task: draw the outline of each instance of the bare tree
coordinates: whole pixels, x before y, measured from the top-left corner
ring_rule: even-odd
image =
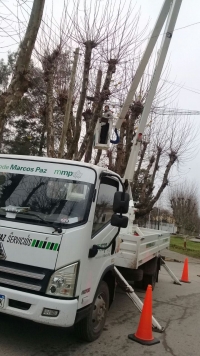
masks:
[[[2,139],[3,131],[5,124],[7,116],[14,106],[18,104],[23,95],[27,91],[29,84],[29,78],[28,74],[30,61],[32,53],[38,32],[41,22],[44,6],[45,0],[34,0],[30,17],[29,21],[24,38],[21,43],[19,49],[15,66],[12,79],[9,86],[7,90],[0,95],[0,142]]]
[[[141,181],[134,180],[133,189],[133,196],[137,191],[138,195],[138,202],[134,205],[138,208],[137,217],[144,215],[150,212],[156,202],[160,197],[165,188],[168,186],[170,179],[170,173],[174,164],[180,164],[188,159],[191,159],[195,149],[195,137],[197,137],[197,132],[191,121],[187,118],[169,117],[168,119],[160,117],[153,121],[154,128],[151,126],[151,136],[146,135],[149,140],[147,145],[143,144],[143,150],[141,150],[140,159],[143,154],[144,147],[149,146],[149,153],[147,152],[143,159],[140,170],[143,168],[143,175]]]
[[[116,92],[116,85],[113,80],[119,81],[124,74],[123,61],[130,54],[134,55],[145,31],[138,32],[138,22],[140,14],[137,10],[134,14],[130,3],[128,10],[124,10],[123,2],[120,2],[117,10],[114,14],[112,0],[107,0],[103,5],[98,1],[84,1],[74,0],[72,15],[68,13],[67,3],[63,10],[62,26],[60,26],[60,31],[55,37],[55,31],[51,29],[52,23],[45,21],[41,28],[41,35],[37,42],[35,54],[43,66],[44,76],[47,86],[46,99],[47,103],[46,112],[47,156],[56,156],[60,145],[59,141],[61,137],[64,156],[69,159],[83,159],[87,162],[91,161],[93,153],[93,135],[97,121],[101,114],[104,102],[115,96]],[[62,73],[60,68],[61,58],[68,52],[73,53],[74,44],[80,46],[80,55],[77,68],[76,78],[73,94],[69,86],[69,79],[73,68],[69,65],[69,76],[64,75],[65,64]],[[66,116],[70,117],[65,140],[60,135],[63,131],[63,121]],[[64,86],[62,79],[59,84],[56,77],[67,79]],[[58,108],[57,102],[62,96],[62,105]],[[72,102],[69,106],[68,95],[72,95]]]
[[[199,213],[199,204],[197,196],[197,187],[194,183],[190,183],[186,181],[182,182],[184,183],[172,187],[169,192],[169,199],[174,218],[178,229],[178,232],[186,234],[190,233],[199,232],[199,224],[200,220]]]
[[[85,1],[83,6],[84,20],[81,28],[81,19],[74,17],[72,20],[75,30],[75,34],[72,39],[78,42],[80,46],[84,46],[84,59],[83,72],[81,81],[82,85],[75,118],[75,134],[73,138],[73,143],[69,151],[67,152],[66,157],[70,159],[74,157],[80,160],[85,154],[85,161],[88,162],[92,159],[92,147],[94,130],[98,119],[100,117],[104,102],[110,98],[113,94],[112,81],[118,67],[120,68],[120,63],[127,55],[127,51],[133,51],[135,44],[140,37],[136,38],[136,28],[138,27],[139,11],[133,15],[131,6],[130,4],[127,11],[122,17],[123,11],[123,3],[119,3],[116,15],[113,14],[112,2],[108,0],[103,5],[98,1]],[[80,145],[81,133],[83,126],[82,116],[84,112],[84,120],[86,124],[86,129],[89,128]],[[101,70],[102,76],[101,83],[96,72]],[[86,104],[87,100],[93,103],[91,108],[87,108]],[[81,2],[77,2],[78,9]]]

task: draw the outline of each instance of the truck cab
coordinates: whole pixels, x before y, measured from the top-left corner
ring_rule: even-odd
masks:
[[[0,155],[0,312],[28,319],[36,322],[63,327],[69,327],[76,324],[76,328],[81,336],[88,341],[94,341],[100,334],[104,325],[108,309],[114,297],[115,279],[113,273],[115,243],[113,239],[118,233],[119,228],[110,224],[113,213],[113,201],[115,193],[123,189],[120,177],[114,173],[97,166],[80,162],[40,157]],[[97,249],[95,254],[89,254],[94,245]],[[112,240],[110,247],[106,249]]]

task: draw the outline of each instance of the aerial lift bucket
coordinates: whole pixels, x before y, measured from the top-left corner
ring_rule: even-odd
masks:
[[[102,144],[99,142],[100,140],[101,126],[100,119],[98,119],[95,130],[94,135],[94,149],[108,150],[110,147],[110,141],[112,134],[112,128],[113,126],[111,120],[109,122],[109,127],[108,131],[107,140],[105,144]]]

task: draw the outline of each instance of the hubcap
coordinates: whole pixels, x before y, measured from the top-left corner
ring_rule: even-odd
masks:
[[[106,314],[106,305],[105,301],[102,296],[103,295],[98,295],[95,301],[93,312],[92,315],[92,319],[93,327],[97,332],[101,327],[101,326],[104,321]]]

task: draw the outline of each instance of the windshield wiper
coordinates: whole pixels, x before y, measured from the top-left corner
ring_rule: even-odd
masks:
[[[22,211],[24,212],[20,212],[20,213],[24,213],[26,215],[34,216],[41,220],[42,222],[47,223],[49,223],[47,221],[40,216],[34,213],[28,211],[26,212]]]
[[[62,229],[60,225],[61,224],[54,223],[56,222],[51,222],[44,219],[38,215],[34,213],[27,211],[29,212],[24,213],[27,215],[34,216],[38,218],[43,222],[48,225],[49,224],[53,225],[52,226],[55,230],[54,232],[62,233]]]
[[[31,209],[28,207],[20,207],[8,206],[6,207],[0,207],[0,209],[5,211],[5,212],[18,214],[22,213],[22,214],[34,216],[41,220],[42,221],[46,223],[47,223],[47,221],[38,215],[29,211]]]
[[[37,217],[40,220],[46,224],[46,225],[51,224],[53,228],[54,228],[56,232],[61,233],[62,233],[62,229],[60,225],[62,225],[54,222],[51,222],[46,220],[40,216],[36,214],[29,211],[30,209],[30,207],[20,207],[12,206],[8,206],[6,207],[0,207],[0,209],[6,211],[4,212],[19,214],[23,214]]]

